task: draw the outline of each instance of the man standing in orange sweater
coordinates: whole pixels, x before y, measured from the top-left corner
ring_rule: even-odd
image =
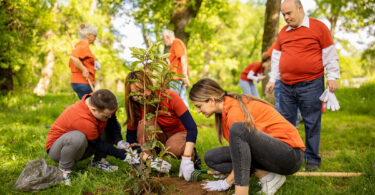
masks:
[[[163,41],[165,45],[170,46],[170,54],[169,58],[170,64],[170,71],[175,72],[175,73],[184,75],[186,77],[181,77],[175,76],[174,79],[176,79],[177,83],[172,81],[172,85],[171,90],[177,93],[182,99],[187,107],[188,109],[189,107],[188,100],[186,91],[188,86],[190,85],[188,77],[189,75],[189,69],[188,64],[187,51],[185,46],[182,40],[175,38],[174,32],[170,30],[164,30],[162,34]]]
[[[276,41],[272,54],[270,80],[266,87],[267,93],[272,93],[275,85],[275,81],[280,77],[281,82],[280,87],[280,95],[279,99],[280,107],[280,112],[290,123],[294,124],[296,120],[297,109],[300,109],[305,124],[306,150],[303,157],[306,159],[306,170],[311,171],[315,170],[321,165],[321,158],[319,155],[319,151],[321,124],[321,110],[322,102],[318,99],[324,90],[324,68],[327,81],[327,85],[330,91],[334,92],[338,86],[336,81],[340,76],[339,59],[329,30],[325,24],[315,19],[307,17],[299,0],[285,0],[282,4],[281,11],[287,24],[280,32]]]

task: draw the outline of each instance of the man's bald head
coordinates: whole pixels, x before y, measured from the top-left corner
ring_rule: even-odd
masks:
[[[300,0],[284,0],[281,6],[281,11],[287,24],[292,27],[295,28],[299,27],[302,24],[305,14],[301,3]]]

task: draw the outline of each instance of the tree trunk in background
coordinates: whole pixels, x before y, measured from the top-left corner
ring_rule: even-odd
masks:
[[[6,93],[13,90],[14,86],[13,85],[13,72],[11,67],[10,66],[7,68],[0,67],[0,93]]]
[[[34,89],[34,93],[40,96],[44,96],[48,87],[51,78],[53,74],[53,68],[55,64],[55,56],[52,48],[50,46],[50,50],[48,53],[46,57],[46,65],[42,70],[42,76],[37,85]],[[48,40],[55,34],[50,29],[46,34],[45,36],[48,42]]]
[[[276,40],[278,34],[279,28],[279,18],[280,12],[281,0],[267,0],[266,7],[265,15],[264,30],[262,46],[262,53],[266,52],[270,47]],[[262,92],[266,100],[270,102],[275,102],[275,98],[274,94],[269,94],[265,93],[265,87],[269,80],[268,72],[270,71],[270,68],[265,70],[265,72],[266,78],[262,80]]]
[[[334,38],[336,23],[337,25],[338,16],[336,15],[334,16],[329,16],[327,17],[331,25],[330,28],[330,30],[332,38]]]
[[[170,22],[174,27],[174,32],[176,37],[182,40],[187,45],[189,38],[189,34],[185,32],[185,28],[188,23],[196,16],[200,8],[202,1],[203,0],[174,0],[174,9],[171,18]]]
[[[147,48],[151,47],[150,46],[147,35],[146,28],[144,23],[140,24],[142,25],[142,30],[141,28],[142,32],[142,35]]]

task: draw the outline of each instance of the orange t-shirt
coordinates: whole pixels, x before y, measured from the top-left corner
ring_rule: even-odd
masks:
[[[254,100],[243,99],[254,121],[256,128],[273,137],[287,144],[293,148],[301,148],[302,150],[306,150],[304,144],[299,134],[297,129],[290,123],[271,106],[262,102]],[[234,123],[239,122],[244,122],[244,115],[239,103],[236,99],[226,96],[224,100],[224,103],[222,115],[222,121],[223,135],[225,139],[229,142],[229,132],[230,128]]]
[[[88,140],[93,140],[97,139],[100,134],[104,131],[105,126],[107,122],[99,121],[93,116],[85,102],[85,100],[88,95],[85,95],[82,99],[77,102],[66,109],[56,120],[53,124],[48,134],[47,138],[46,147],[47,151],[59,137],[66,133],[74,130],[78,130],[85,134]]]
[[[182,64],[181,61],[181,57],[185,55],[187,61],[187,53],[186,48],[182,40],[175,38],[172,43],[170,49],[170,56],[168,57],[170,62],[170,71],[174,72],[178,74],[183,74]],[[187,65],[187,73],[189,76],[189,68]],[[175,77],[175,79],[181,79],[181,77]]]
[[[304,26],[287,31],[286,30],[288,26],[285,26],[279,33],[274,49],[281,52],[279,64],[279,68],[281,80],[284,83],[290,85],[305,81],[310,81],[322,77],[324,73],[324,70],[322,58],[322,50],[334,44],[329,30],[326,25],[318,20],[309,17],[309,28]]]
[[[176,93],[170,90],[166,89],[166,94],[173,98],[171,100],[162,93],[163,102],[162,100],[160,103],[160,108],[161,110],[169,112],[169,114],[162,112],[159,113],[161,114],[157,117],[157,121],[159,125],[164,133],[173,134],[179,132],[187,132],[187,131],[184,126],[179,117],[183,114],[188,110],[186,106],[180,96]],[[135,130],[138,128],[135,126],[127,126],[128,130]],[[141,109],[141,118],[145,118],[143,116],[143,109]],[[138,122],[134,123],[138,125]],[[139,118],[138,121],[140,120]]]
[[[89,72],[89,77],[91,82],[94,83],[95,77],[95,67],[94,69],[95,64],[95,60],[94,56],[91,51],[87,42],[83,41],[79,41],[75,46],[75,49],[72,50],[71,56],[78,58],[87,69]],[[69,64],[72,74],[71,79],[71,83],[84,83],[88,84],[88,81],[83,77],[82,72],[81,70],[74,65],[71,59],[69,60]]]
[[[257,74],[262,74],[264,72],[264,68],[260,65],[262,65],[261,62],[253,62],[244,69],[240,76],[240,80],[241,79],[245,81],[252,82],[252,80],[248,79],[247,76],[250,71],[253,71],[255,76],[257,76]]]

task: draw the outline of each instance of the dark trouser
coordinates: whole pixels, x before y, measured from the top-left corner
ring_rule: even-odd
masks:
[[[71,170],[76,163],[77,162],[85,159],[95,154],[94,159],[96,162],[106,157],[106,154],[101,152],[95,151],[95,149],[89,146],[88,147],[88,142],[85,134],[78,130],[74,130],[64,134],[57,139],[53,144],[49,150],[48,154],[51,159],[59,163],[59,168],[66,170]],[[109,134],[109,130],[106,128],[100,136],[101,140],[109,143],[114,144],[114,141]]]
[[[250,133],[244,123],[239,122],[233,124],[230,129],[229,139],[230,147],[229,145],[232,162],[232,166],[234,171],[235,185],[248,186],[250,174],[256,170],[254,169],[259,169],[284,175],[289,175],[298,171],[302,164],[303,160],[303,151],[298,148],[293,148],[283,142],[256,129],[252,129]]]
[[[321,131],[321,110],[322,102],[318,99],[324,90],[324,77],[320,77],[320,78],[310,81],[301,82],[293,85],[287,85],[281,82],[280,89],[280,95],[279,99],[280,103],[280,112],[287,120],[293,124],[296,120],[297,109],[299,108],[304,122],[305,128],[306,146],[306,150],[304,154],[304,157],[308,163],[319,165],[321,164],[321,158],[319,155],[320,133]]]
[[[82,97],[86,94],[88,94],[92,92],[92,90],[89,84],[79,83],[71,83],[71,85],[73,89],[77,94],[80,100],[81,98],[82,100]]]
[[[204,156],[204,160],[207,166],[212,169],[226,174],[231,172],[232,170],[232,161],[231,157],[230,150],[229,146],[225,146],[223,147],[216,148],[206,151],[206,152]]]

